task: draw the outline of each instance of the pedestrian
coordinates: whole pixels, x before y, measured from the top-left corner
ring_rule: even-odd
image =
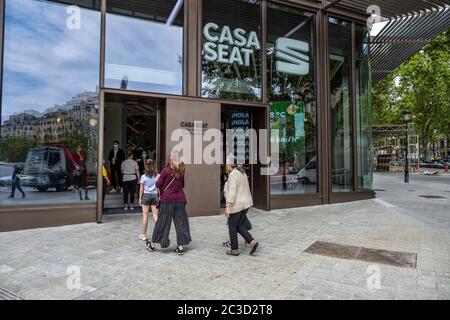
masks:
[[[158,193],[156,185],[157,180],[159,177],[157,174],[156,165],[153,160],[149,159],[146,164],[144,173],[141,177],[140,181],[139,204],[142,208],[143,214],[143,233],[139,237],[140,240],[147,240],[148,214],[151,209],[155,223],[157,221],[158,213],[157,205],[158,197]]]
[[[236,165],[235,157],[227,157],[227,162],[226,167],[229,174],[228,179],[228,188],[226,196],[226,203],[225,214],[228,219],[228,225],[231,248],[225,252],[229,255],[239,256],[238,233],[244,238],[246,242],[250,244],[250,254],[253,255],[257,249],[259,245],[248,231],[245,225],[245,218],[250,207],[253,206],[253,202],[248,181],[248,178],[243,167]]]
[[[177,246],[175,252],[180,255],[184,255],[184,246],[189,244],[191,240],[189,221],[186,209],[186,198],[183,189],[185,185],[185,165],[177,151],[172,151],[168,164],[162,171],[156,185],[159,188],[160,196],[158,218],[153,233],[151,241],[147,240],[146,244],[149,251],[155,251],[155,244],[159,243],[162,248],[167,248],[170,244],[169,236],[172,220],[175,226],[177,242]]]
[[[224,198],[226,203],[227,192],[228,190],[228,177],[229,176],[225,175],[225,180],[223,192]],[[249,220],[247,215],[245,215],[244,222],[243,222],[245,227],[249,232],[252,228],[251,222]],[[231,247],[231,243],[229,239],[229,233],[227,229],[227,236],[226,234],[227,240],[222,243],[222,246],[227,247]],[[226,226],[228,226],[228,218],[226,218],[225,223]],[[251,245],[249,243],[245,242],[245,245],[247,246]]]
[[[123,175],[122,179],[123,183],[123,192],[124,210],[134,210],[134,203],[137,183],[140,181],[140,175],[138,163],[134,160],[132,151],[127,153],[127,159],[121,163],[121,171]]]
[[[138,156],[136,162],[138,163],[141,176],[144,175],[145,171],[145,168],[147,163],[150,158],[148,158],[148,156],[147,151],[143,150],[139,152],[140,154],[139,158]]]
[[[22,173],[22,169],[20,165],[16,164],[15,166],[14,164],[14,168],[12,176],[11,185],[11,193],[9,197],[9,198],[13,199],[15,196],[15,190],[17,189],[22,194],[22,198],[25,198],[26,196],[20,185],[20,174]]]
[[[156,149],[152,146],[151,146],[148,152],[148,158],[153,160],[156,161]]]
[[[84,190],[85,197],[84,200],[90,200],[88,196],[88,187],[87,170],[86,165],[87,157],[87,153],[83,150],[81,145],[78,145],[76,151],[72,154],[73,163],[74,167],[73,174],[75,185],[75,189],[79,194],[80,200],[83,200],[82,194],[82,190]]]
[[[102,208],[104,208],[104,202],[107,190],[110,186],[111,185],[110,180],[108,176],[108,173],[105,166],[105,160],[103,160],[102,170],[103,184],[103,191],[102,204]]]
[[[114,139],[113,145],[113,149],[110,150],[109,154],[108,159],[110,166],[112,188],[111,192],[117,191],[116,192],[120,193],[122,184],[121,163],[125,160],[125,152],[119,146],[119,141]]]

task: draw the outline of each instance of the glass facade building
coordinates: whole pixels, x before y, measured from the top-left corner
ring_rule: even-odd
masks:
[[[133,152],[139,163],[143,151],[163,167],[174,144],[172,135],[178,128],[192,130],[200,120],[204,129],[238,132],[248,129],[255,129],[258,149],[248,149],[251,136],[245,135],[243,164],[247,168],[256,208],[267,210],[372,198],[371,121],[371,76],[369,36],[364,16],[338,9],[323,10],[316,1],[216,0],[60,0],[0,0],[2,41],[0,116],[0,231],[94,221],[101,222],[103,213],[120,206],[120,195],[111,192],[114,187],[120,189],[120,169],[115,168],[113,142],[119,142],[120,150]],[[223,202],[224,166],[218,163],[198,163],[193,160],[187,169],[188,212],[193,216],[219,214]],[[252,162],[253,153],[269,155],[279,163],[270,175],[262,174],[268,163]],[[104,182],[103,165],[114,184],[108,189]]]

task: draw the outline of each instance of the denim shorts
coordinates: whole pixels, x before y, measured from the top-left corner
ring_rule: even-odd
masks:
[[[144,193],[143,197],[142,198],[142,204],[145,205],[155,205],[156,207],[158,200],[158,196],[156,194],[152,194]]]

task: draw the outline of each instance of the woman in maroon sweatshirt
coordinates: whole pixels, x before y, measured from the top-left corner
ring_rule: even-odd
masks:
[[[185,164],[179,160],[179,156],[177,152],[173,152],[169,160],[167,167],[163,169],[158,180],[157,179],[156,185],[160,192],[159,209],[158,219],[155,225],[151,241],[146,241],[147,247],[149,251],[156,251],[155,243],[159,243],[162,248],[167,248],[170,243],[169,237],[172,219],[175,225],[177,240],[177,247],[174,251],[180,255],[184,254],[183,246],[189,244],[191,240],[190,230],[188,216],[186,210],[186,198],[183,190],[184,186],[185,172]]]

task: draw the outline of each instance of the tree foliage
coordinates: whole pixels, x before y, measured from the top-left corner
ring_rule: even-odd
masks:
[[[429,143],[445,137],[450,138],[450,31],[438,37],[422,50],[413,56],[373,88],[373,119],[375,125],[387,125],[402,124],[402,109],[409,109],[412,113],[412,119],[418,133],[420,141],[420,150],[425,151]]]
[[[26,137],[12,137],[10,138],[2,139],[0,146],[0,161],[11,162],[24,162],[26,158],[28,150],[37,146],[37,145],[34,139],[30,139]]]

